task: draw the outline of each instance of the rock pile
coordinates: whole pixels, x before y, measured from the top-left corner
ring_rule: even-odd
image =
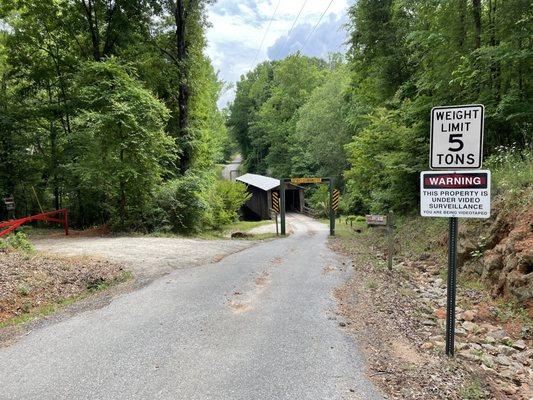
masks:
[[[485,371],[493,376],[495,385],[501,387],[506,394],[517,399],[530,400],[533,396],[533,358],[532,337],[529,329],[523,328],[517,332],[515,325],[512,333],[506,330],[504,324],[498,323],[498,308],[489,305],[483,293],[470,289],[460,289],[458,296],[458,304],[468,304],[470,309],[457,308],[456,337],[456,353],[458,357],[470,363],[476,364]],[[444,341],[446,312],[445,306],[446,298],[446,283],[437,275],[439,271],[436,266],[424,267],[422,272],[412,281],[414,290],[422,305],[419,318],[423,325],[422,329],[426,339],[419,347],[427,351],[442,350],[445,345]]]

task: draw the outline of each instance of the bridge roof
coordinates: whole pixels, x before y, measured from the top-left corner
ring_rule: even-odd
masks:
[[[236,179],[236,180],[249,185],[256,187],[265,191],[268,191],[280,187],[280,180],[271,177],[253,174],[248,173],[241,176]]]

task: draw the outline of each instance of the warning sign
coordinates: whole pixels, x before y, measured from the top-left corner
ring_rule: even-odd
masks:
[[[421,173],[421,215],[427,217],[449,217],[472,218],[490,218],[490,171],[460,172],[440,172],[428,171]]]
[[[322,183],[322,178],[310,177],[312,178],[291,178],[290,182],[296,185],[303,184]]]
[[[334,189],[333,194],[333,198],[332,207],[334,211],[337,211],[339,208],[340,196],[340,192],[338,189]]]
[[[278,192],[272,192],[272,210],[276,213],[278,214],[280,211],[280,201]]]
[[[483,133],[484,129],[484,105],[467,105],[465,106],[438,107],[432,108],[431,119],[431,133],[430,168],[435,169],[445,169],[449,170],[458,169],[476,169],[481,168],[482,162]]]

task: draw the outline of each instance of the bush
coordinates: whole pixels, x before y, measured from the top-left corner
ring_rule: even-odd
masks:
[[[316,217],[327,217],[329,214],[329,187],[325,185],[319,185],[309,198],[309,202],[310,206],[316,213]]]
[[[239,215],[238,212],[243,204],[250,199],[251,195],[248,193],[245,185],[239,182],[223,181],[217,181],[213,187],[209,197],[210,212],[207,219],[211,222],[209,224],[213,229],[218,229],[225,225],[229,224],[238,220]]]
[[[148,226],[151,230],[160,231],[171,231],[183,233],[192,233],[200,231],[204,218],[204,213],[208,210],[208,205],[204,198],[206,177],[189,170],[184,176],[164,183],[156,191],[153,210],[149,216]]]
[[[9,235],[4,239],[0,239],[0,249],[10,249],[19,250],[27,253],[31,253],[35,251],[33,244],[28,239],[27,235],[22,232],[17,232],[17,233]]]
[[[182,177],[164,183],[157,191],[154,201],[155,205],[148,218],[147,225],[151,230],[163,232],[176,232],[189,234],[209,229],[218,229],[237,220],[240,207],[251,197],[242,183],[223,181],[216,181],[211,174],[190,171]]]
[[[509,147],[501,146],[497,147],[495,153],[486,159],[484,164],[484,168],[491,170],[492,176],[492,180],[495,190],[499,192],[516,191],[533,185],[533,151],[529,148],[521,149],[514,145]]]

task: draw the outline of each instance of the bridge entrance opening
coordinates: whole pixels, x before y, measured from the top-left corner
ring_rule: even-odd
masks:
[[[281,234],[286,236],[286,213],[290,211],[301,211],[304,204],[300,192],[294,190],[290,190],[290,187],[295,186],[299,186],[305,184],[325,184],[329,185],[329,210],[330,232],[331,237],[335,235],[335,214],[334,203],[338,204],[338,200],[334,201],[333,179],[329,178],[282,178],[280,186],[281,220]],[[296,194],[299,198],[295,198]]]

